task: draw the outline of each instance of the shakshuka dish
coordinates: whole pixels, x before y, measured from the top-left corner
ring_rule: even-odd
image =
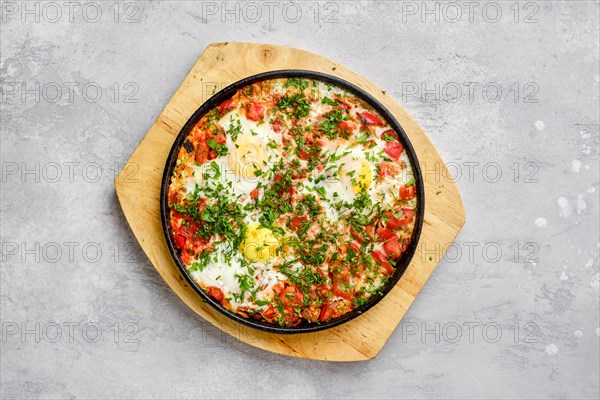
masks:
[[[167,191],[168,230],[180,261],[199,288],[224,308],[241,317],[281,327],[292,327],[309,323],[321,324],[357,309],[373,296],[381,295],[381,289],[395,272],[397,262],[406,250],[413,236],[417,203],[413,167],[396,131],[369,103],[343,88],[319,79],[280,78],[264,80],[239,89],[233,96],[203,115],[188,133],[178,151]]]

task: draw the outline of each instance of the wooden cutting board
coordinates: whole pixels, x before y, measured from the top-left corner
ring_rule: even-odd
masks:
[[[464,208],[460,194],[437,151],[423,131],[401,106],[371,82],[341,65],[321,56],[302,50],[281,46],[250,43],[216,43],[208,46],[115,180],[116,191],[124,213],[137,239],[155,268],[176,294],[192,309],[207,321],[241,341],[268,351],[304,358],[337,361],[356,361],[374,358],[380,351],[427,280],[443,255],[443,251],[454,239],[465,222]],[[189,117],[211,96],[226,86],[248,76],[263,72],[281,69],[301,69],[317,71],[340,77],[364,89],[380,101],[400,122],[413,145],[422,168],[425,181],[425,218],[419,245],[412,261],[402,278],[389,294],[374,307],[358,318],[329,330],[305,334],[285,335],[267,333],[244,326],[227,318],[202,301],[181,275],[170,254],[162,231],[159,201],[161,180],[167,157],[174,140]]]

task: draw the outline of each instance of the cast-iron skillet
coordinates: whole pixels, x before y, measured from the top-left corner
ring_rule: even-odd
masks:
[[[378,101],[362,89],[342,79],[319,72],[304,70],[279,70],[262,73],[245,78],[224,88],[209,99],[194,113],[183,127],[175,141],[169,154],[164,171],[161,188],[161,215],[164,234],[170,251],[178,267],[191,286],[207,303],[228,317],[245,325],[268,332],[287,334],[313,332],[333,327],[355,318],[375,305],[396,285],[408,266],[415,252],[423,224],[424,208],[424,185],[421,172],[416,154],[403,129],[390,112]],[[204,292],[191,277],[181,260],[175,247],[169,225],[168,188],[179,150],[190,131],[201,118],[206,113],[234,95],[239,89],[256,82],[270,79],[295,77],[320,80],[331,83],[353,93],[371,105],[377,112],[381,114],[398,134],[401,142],[410,159],[416,184],[417,209],[415,215],[415,225],[411,241],[407,249],[396,263],[396,269],[393,275],[381,289],[381,295],[374,295],[363,305],[337,318],[321,323],[304,323],[295,327],[282,327],[251,319],[244,318],[223,307]]]

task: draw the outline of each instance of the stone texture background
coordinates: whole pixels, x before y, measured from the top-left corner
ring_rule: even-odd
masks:
[[[170,1],[63,3],[1,1],[0,40],[2,189],[1,194],[1,398],[598,398],[599,394],[599,172],[599,9],[597,1],[469,2],[300,2],[290,6],[287,2],[257,3]],[[225,41],[248,41],[290,45],[325,55],[368,77],[402,103],[427,132],[457,177],[467,211],[467,224],[379,356],[374,361],[358,363],[327,363],[290,358],[261,351],[214,330],[175,296],[150,265],[133,238],[115,196],[112,181],[208,43]]]

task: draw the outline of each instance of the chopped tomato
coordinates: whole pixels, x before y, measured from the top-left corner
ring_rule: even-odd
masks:
[[[399,219],[400,225],[405,226],[409,224],[413,221],[414,217],[414,210],[410,209],[407,209],[403,208],[402,211],[402,215]]]
[[[174,240],[177,247],[181,249],[183,249],[185,246],[185,240],[186,240],[184,236],[180,234],[175,234],[174,236]]]
[[[319,320],[322,322],[324,322],[330,319],[331,317],[332,311],[333,310],[329,308],[328,305],[323,305],[320,313]]]
[[[300,159],[305,160],[306,160],[311,157],[310,156],[309,153],[302,149],[297,151]]]
[[[249,194],[252,199],[256,199],[259,195],[259,190],[260,189],[256,188],[252,190]]]
[[[200,164],[201,164],[205,163],[208,158],[208,148],[204,147],[200,147],[202,148],[198,148],[196,153],[195,156],[195,161]]]
[[[273,131],[277,133],[281,132],[283,126],[279,120],[275,120],[272,125]]]
[[[378,236],[380,240],[384,240],[397,239],[397,237],[391,230],[387,229],[384,229],[379,232]]]
[[[393,230],[394,230],[401,226],[400,219],[395,217],[394,215],[390,215],[388,219],[388,221],[386,225],[386,229]]]
[[[380,266],[381,269],[384,274],[390,274],[394,272],[394,268],[391,264],[391,263],[386,260],[382,260]]]
[[[309,152],[303,149],[302,150],[298,150],[299,158],[301,158],[303,160],[307,160],[309,159],[317,156],[317,152],[314,150],[312,150]]]
[[[280,281],[273,286],[273,292],[278,295],[284,290],[284,287],[282,283]]]
[[[315,322],[319,319],[321,311],[319,307],[314,305],[310,305],[302,310],[302,316],[307,320],[311,322]]]
[[[355,241],[349,244],[350,249],[354,252],[356,253],[360,253],[360,244]]]
[[[300,317],[296,314],[295,309],[291,307],[285,309],[283,324],[289,326],[294,326],[298,325],[301,321]]]
[[[269,306],[267,310],[261,313],[264,318],[268,320],[274,319],[278,314],[273,306]]]
[[[388,217],[388,222],[385,229],[394,230],[402,226],[405,226],[412,222],[414,218],[414,212],[412,209],[408,209],[402,208],[399,213],[398,211],[395,215],[390,213]]]
[[[263,105],[256,103],[250,103],[246,108],[246,112],[247,118],[253,121],[260,121],[260,119],[264,116],[265,108]]]
[[[305,217],[295,217],[290,220],[290,228],[295,231],[297,231],[302,224],[303,222],[307,221],[307,218]]]
[[[376,250],[371,253],[373,259],[379,262],[381,262],[385,260],[385,255],[380,251]]]
[[[332,291],[335,295],[343,298],[347,300],[351,300],[353,298],[353,294],[352,293],[348,291],[344,291],[339,283],[335,282],[334,281]]]
[[[224,298],[224,295],[221,289],[217,287],[211,286],[206,289],[207,294],[217,301],[222,302]]]
[[[396,165],[390,162],[382,161],[379,166],[379,175],[382,177],[391,176],[396,170]]]
[[[378,239],[385,241],[383,248],[387,257],[396,257],[400,255],[402,250],[400,243],[398,241],[398,236],[388,229],[384,229],[379,232]],[[372,254],[375,259],[382,259],[383,261],[382,255],[378,252],[373,252]]]
[[[396,237],[395,239],[391,239],[385,243],[384,242],[383,248],[387,255],[391,258],[395,258],[399,257],[402,252],[402,247],[398,241]]]
[[[289,307],[296,306],[300,304],[304,301],[304,295],[299,289],[294,286],[287,286],[279,295],[281,302],[284,307]]]
[[[399,194],[400,198],[405,200],[409,200],[414,198],[416,193],[415,194],[416,190],[414,185],[408,186],[403,186],[405,185],[401,186],[399,190]]]
[[[215,135],[214,139],[217,144],[225,144],[226,142],[226,138],[224,133],[220,132]]]
[[[229,99],[227,100],[226,100],[219,105],[219,110],[221,114],[224,114],[228,112],[229,110],[234,108],[234,101],[233,99]]]
[[[197,228],[194,224],[194,226],[187,226],[181,225],[183,226],[180,226],[177,232],[177,234],[184,236],[186,238],[191,238],[194,234],[196,232]],[[187,222],[191,222],[192,221],[189,217],[185,216],[184,218]]]
[[[384,150],[387,155],[394,160],[397,160],[401,155],[403,150],[403,146],[398,142],[396,141],[392,141],[394,142],[387,142],[386,141]]]
[[[187,265],[188,264],[192,261],[192,255],[187,251],[183,251],[181,255],[181,259],[183,263]]]
[[[372,113],[368,112],[364,112],[358,114],[360,118],[365,125],[383,125],[383,122],[379,117]]]
[[[338,124],[338,127],[343,133],[350,134],[353,132],[354,132],[355,126],[353,123],[347,121],[343,121]]]
[[[216,159],[218,155],[215,149],[210,148],[208,151],[207,160],[212,160]]]

